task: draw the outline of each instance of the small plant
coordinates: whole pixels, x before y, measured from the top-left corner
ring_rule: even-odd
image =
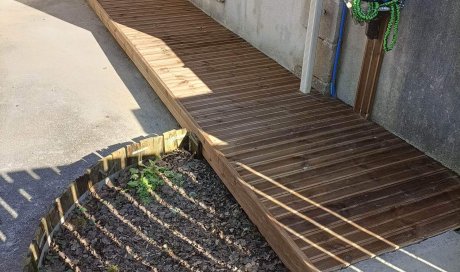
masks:
[[[83,206],[78,205],[77,208],[78,208],[78,212],[80,213],[84,213],[88,210]]]
[[[179,173],[170,170],[165,167],[161,167],[156,164],[155,161],[149,160],[147,164],[139,164],[140,168],[132,168],[129,170],[131,175],[130,180],[127,185],[131,188],[135,189],[141,201],[146,204],[150,203],[151,201],[150,193],[160,187],[164,185],[163,175],[170,180],[177,186],[183,186],[183,176]]]
[[[117,265],[110,265],[109,267],[108,265],[107,272],[118,272],[119,270],[119,269]]]
[[[184,181],[185,180],[182,174],[169,170],[165,168],[163,168],[159,170],[164,172],[161,172],[175,185],[179,187],[183,187]]]

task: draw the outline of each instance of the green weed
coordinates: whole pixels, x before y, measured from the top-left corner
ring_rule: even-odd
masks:
[[[107,272],[118,272],[119,270],[118,266],[116,265],[111,265],[107,268]]]
[[[171,182],[177,186],[183,186],[184,179],[182,175],[179,173],[174,172],[165,167],[161,167],[156,164],[155,161],[149,160],[147,164],[140,164],[138,168],[132,168],[129,170],[131,175],[130,180],[127,185],[131,188],[135,189],[141,201],[145,204],[151,203],[151,192],[155,190],[164,185],[164,181],[162,175],[169,179]]]
[[[84,213],[88,210],[83,206],[82,206],[78,205],[77,208],[79,213]]]

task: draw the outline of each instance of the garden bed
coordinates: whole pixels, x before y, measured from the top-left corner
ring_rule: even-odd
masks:
[[[164,156],[151,165],[147,162],[133,170],[127,169],[99,189],[91,192],[85,202],[77,206],[53,237],[48,252],[43,261],[42,271],[65,271],[69,269],[77,271],[258,271],[286,271],[285,267],[212,169],[205,161],[196,159],[186,151],[180,150]]]

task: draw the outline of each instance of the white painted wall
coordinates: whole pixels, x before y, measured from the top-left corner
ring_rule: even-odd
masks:
[[[297,75],[301,73],[305,42],[306,32],[306,25],[310,0],[198,0],[189,0],[209,15],[253,45],[270,57]]]

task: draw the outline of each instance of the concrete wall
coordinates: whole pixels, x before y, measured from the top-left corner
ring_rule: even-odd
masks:
[[[306,30],[308,19],[310,0],[189,0],[209,15],[272,58],[299,77],[301,73],[304,53]],[[317,60],[314,71],[314,76],[312,84],[314,88],[323,93],[328,91],[331,75],[331,68],[338,37],[339,4],[340,0],[324,0],[320,29],[317,53]]]
[[[399,39],[395,49],[385,55],[380,78],[372,116],[372,120],[382,125],[455,171],[460,173],[460,1],[456,0],[437,1],[425,0],[407,1],[402,13]],[[338,97],[350,105],[354,103],[355,96],[366,38],[364,34],[365,28],[348,21],[346,36],[344,43],[344,51],[340,69],[338,84]]]
[[[209,15],[253,45],[285,67],[296,74],[300,75],[302,63],[306,32],[305,27],[308,15],[309,0],[229,0],[225,1],[219,0],[190,0],[197,6]]]
[[[454,0],[438,1],[420,0],[415,4],[407,0],[406,7],[402,12],[399,41],[396,48],[385,56],[377,92],[372,119],[454,170],[460,172],[460,64],[460,1]],[[303,55],[310,0],[189,0],[215,19],[294,73],[300,76]],[[353,106],[366,41],[365,26],[355,25],[349,18],[346,29],[337,86],[338,98]],[[324,0],[315,68],[312,86],[323,93],[328,91],[331,74],[331,68],[337,41],[339,17],[339,0]]]

